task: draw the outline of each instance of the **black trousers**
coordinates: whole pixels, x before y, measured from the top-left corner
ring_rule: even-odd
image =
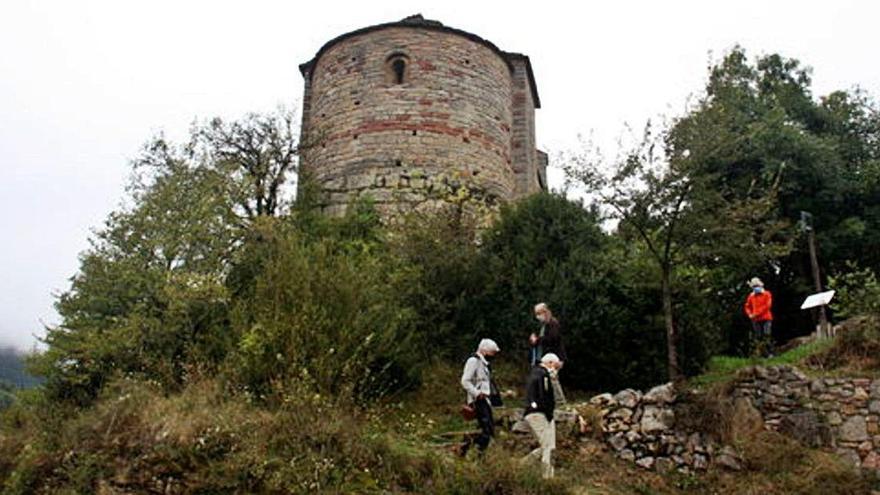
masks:
[[[488,399],[476,400],[474,404],[476,412],[476,420],[481,432],[474,440],[481,452],[485,450],[488,446],[494,434],[494,421],[492,413],[492,409]]]

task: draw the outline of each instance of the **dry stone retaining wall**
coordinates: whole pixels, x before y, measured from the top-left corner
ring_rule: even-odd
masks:
[[[629,388],[613,395],[609,393],[598,395],[589,400],[589,405],[597,410],[603,438],[619,458],[633,462],[643,468],[664,471],[675,469],[682,471],[703,470],[714,464],[733,469],[740,469],[740,461],[735,450],[728,446],[719,445],[703,432],[687,430],[676,426],[676,408],[678,396],[670,383],[652,389],[645,394]]]
[[[792,436],[811,446],[823,448],[835,452],[854,465],[871,470],[880,470],[880,379],[858,378],[810,378],[792,366],[776,366],[772,367],[754,367],[741,371],[734,385],[733,396],[747,398],[762,415],[767,428]]]
[[[856,378],[810,378],[796,368],[789,366],[755,367],[741,370],[731,384],[731,397],[735,402],[745,400],[760,416],[765,428],[793,437],[807,446],[836,453],[852,464],[876,475],[880,469],[880,379]],[[597,415],[602,438],[619,458],[633,462],[644,468],[662,471],[677,469],[683,471],[702,470],[714,465],[735,470],[740,469],[742,460],[731,446],[720,445],[704,432],[689,430],[676,422],[676,406],[682,404],[671,383],[656,387],[644,394],[637,390],[627,389],[614,394],[607,393],[595,396],[588,403],[593,415]],[[565,412],[561,412],[558,421],[568,419]]]

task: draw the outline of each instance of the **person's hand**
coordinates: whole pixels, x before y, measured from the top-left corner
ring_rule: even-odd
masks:
[[[563,361],[559,361],[557,370],[561,369],[563,367],[564,363]]]
[[[529,337],[529,342],[531,345],[535,345],[537,343],[538,339],[538,338],[533,332]]]
[[[484,393],[479,393],[477,397],[476,396],[476,400],[482,400],[487,398],[488,396]]]

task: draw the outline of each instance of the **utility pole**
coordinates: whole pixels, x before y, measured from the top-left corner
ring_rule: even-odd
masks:
[[[807,233],[809,252],[814,283],[816,293],[822,292],[821,277],[818,261],[815,237],[815,231],[812,224],[812,216],[809,212],[801,211],[801,229]],[[827,317],[824,304],[818,307],[818,323],[816,333],[817,339],[822,339],[829,336]]]

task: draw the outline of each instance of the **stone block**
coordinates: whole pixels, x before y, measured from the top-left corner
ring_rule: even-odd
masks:
[[[674,425],[675,415],[672,409],[655,406],[645,406],[640,423],[641,431],[645,433],[655,433],[668,430]]]
[[[655,387],[648,391],[643,397],[643,401],[647,403],[658,404],[668,404],[674,402],[676,398],[676,393],[673,385],[671,382],[666,384]]]
[[[843,420],[840,414],[836,411],[830,411],[826,416],[826,421],[831,425],[836,426],[842,424]]]
[[[880,378],[871,382],[869,394],[871,398],[876,399],[880,399]]]
[[[784,416],[781,420],[778,431],[797,440],[804,445],[815,448],[831,444],[831,431],[828,425],[821,421],[817,414],[812,411],[801,411]]]
[[[861,466],[866,469],[880,470],[880,454],[875,451],[869,453],[862,461]]]
[[[614,406],[617,405],[610,393],[604,393],[595,396],[588,400],[590,404],[595,405],[602,407]]]
[[[841,441],[850,442],[860,442],[868,440],[867,425],[864,417],[858,416],[852,416],[845,420],[845,422],[839,427],[839,437]]]
[[[639,392],[632,389],[626,389],[619,392],[613,397],[616,402],[621,406],[625,408],[635,408],[641,398],[641,394]]]
[[[625,437],[623,433],[617,433],[612,435],[608,440],[609,445],[617,451],[621,451],[623,449],[627,446],[627,442]]]

